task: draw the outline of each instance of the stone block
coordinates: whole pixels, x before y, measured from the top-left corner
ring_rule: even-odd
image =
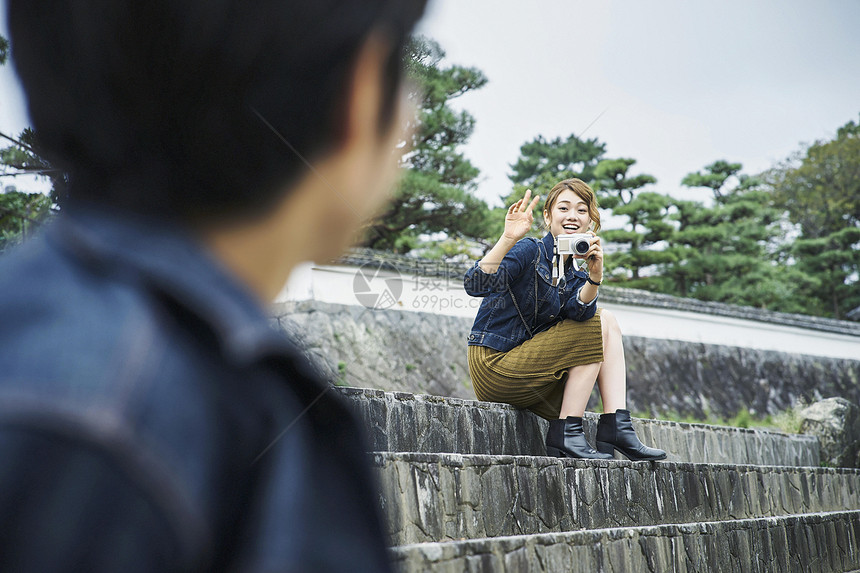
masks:
[[[702,523],[683,526],[673,525],[596,530],[411,545],[393,548],[392,555],[399,570],[405,573],[421,571],[491,571],[495,573],[550,572],[563,571],[572,573],[654,571],[698,572],[727,571],[766,573],[782,573],[786,571],[833,573],[860,569],[860,558],[856,546],[856,528],[860,521],[860,510],[805,515]]]
[[[560,460],[544,457],[401,453],[377,453],[372,458],[382,484],[383,508],[389,515],[390,534],[395,544],[568,531],[572,530],[745,519],[860,508],[860,471],[841,468],[806,468],[608,461]],[[760,506],[747,503],[750,498],[768,499]],[[827,495],[829,490],[841,492],[838,496]],[[809,492],[808,498],[801,495],[804,488]]]
[[[798,416],[801,420],[801,432],[817,436],[820,442],[823,461],[833,466],[840,467],[860,467],[860,407],[844,398],[829,398],[807,406],[798,412]]]
[[[377,451],[413,451],[500,455],[545,455],[544,442],[548,422],[531,413],[502,404],[403,393],[383,392],[372,389],[343,388],[338,390],[350,401],[370,432],[370,449]],[[813,436],[793,435],[767,431],[638,419],[634,419],[634,427],[647,443],[669,451],[669,460],[699,463],[727,463],[769,465],[819,466],[818,439]],[[586,413],[584,420],[586,433],[593,442],[597,418],[596,414]]]

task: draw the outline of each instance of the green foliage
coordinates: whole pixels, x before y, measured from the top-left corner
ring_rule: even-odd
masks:
[[[693,172],[684,177],[681,184],[688,187],[703,187],[710,188],[718,200],[722,195],[722,189],[729,178],[738,174],[742,168],[741,163],[729,163],[724,160],[719,160],[705,167],[705,172]]]
[[[800,433],[802,420],[801,416],[799,414],[800,410],[806,405],[802,404],[797,404],[797,405],[785,411],[778,413],[771,417],[771,421],[774,426],[781,431],[787,433]]]
[[[799,226],[801,234],[789,251],[797,269],[801,269],[806,276],[798,277],[797,286],[798,295],[806,300],[811,313],[840,318],[852,309],[860,306],[860,218],[860,124],[850,121],[839,129],[834,140],[816,142],[786,162],[769,171],[765,176],[772,189],[775,204],[786,212],[791,221]]]
[[[799,291],[816,303],[813,308],[819,313],[840,318],[848,311],[860,305],[860,282],[857,277],[860,272],[860,226],[851,226],[831,233],[823,237],[810,239],[800,238],[795,241],[792,252],[808,275],[799,284]]]
[[[512,173],[509,177],[512,182],[531,188],[536,192],[544,188],[543,195],[557,182],[564,179],[575,177],[588,182],[593,180],[595,167],[604,154],[606,145],[595,138],[584,140],[572,134],[565,139],[557,138],[547,142],[541,135],[521,146],[519,159],[511,165]]]
[[[49,197],[38,193],[22,193],[9,186],[0,196],[0,252],[25,239],[47,216],[51,208],[51,202]]]
[[[346,374],[347,366],[345,362],[339,361],[337,367],[338,375],[335,381],[335,386],[348,386],[346,379]]]
[[[505,213],[509,206],[523,197],[527,189],[532,189],[533,194],[541,194],[542,200],[536,205],[533,215],[537,224],[531,233],[532,236],[543,236],[546,232],[542,225],[545,198],[554,185],[562,180],[575,177],[588,182],[593,181],[597,164],[604,155],[606,145],[595,138],[584,140],[571,133],[566,139],[556,138],[550,141],[541,136],[520,146],[520,155],[516,162],[511,165],[512,173],[508,175],[513,185],[512,192],[501,197],[503,207],[493,210],[493,220],[496,226],[492,229],[492,236],[498,236],[502,232]]]
[[[420,245],[419,235],[443,231],[450,237],[483,238],[490,221],[490,212],[485,203],[463,188],[443,183],[436,174],[411,169],[406,171],[395,193],[395,197],[387,212],[374,223],[372,232],[368,239],[369,246],[406,253]]]
[[[4,148],[0,148],[0,176],[8,176],[12,177],[24,174],[30,174],[50,180],[52,186],[50,196],[53,204],[58,206],[65,194],[67,187],[67,179],[64,173],[52,167],[50,163],[44,159],[35,131],[30,128],[25,128],[17,138],[10,138],[13,144]]]
[[[780,431],[787,433],[799,433],[800,423],[798,413],[802,405],[772,415],[759,416],[753,413],[747,408],[741,408],[734,416],[727,418],[716,415],[709,411],[705,412],[705,416],[695,416],[687,414],[680,414],[674,411],[662,411],[653,415],[649,412],[640,412],[633,415],[636,417],[657,419],[682,423],[699,424],[745,428],[757,428]]]
[[[595,183],[594,187],[598,194],[600,205],[605,208],[614,208],[619,205],[625,205],[631,202],[636,191],[649,184],[654,184],[657,180],[653,176],[645,174],[629,176],[628,171],[637,161],[633,159],[623,158],[621,159],[608,159],[600,161],[594,171]]]
[[[466,110],[458,112],[449,106],[451,100],[485,85],[488,80],[479,69],[459,66],[441,67],[445,54],[436,41],[416,36],[410,41],[406,63],[407,72],[417,87],[410,95],[419,110],[411,141],[407,142],[409,151],[404,160],[405,173],[388,208],[374,223],[366,235],[365,246],[404,253],[421,245],[419,235],[443,232],[450,238],[462,237],[481,240],[490,235],[490,212],[485,202],[473,195],[479,171],[459,150],[472,134],[475,120]]]
[[[522,197],[527,187],[544,196],[557,181],[576,175],[592,185],[598,195],[600,206],[626,222],[620,227],[604,229],[603,235],[610,247],[606,260],[607,279],[614,284],[711,301],[789,312],[840,317],[860,304],[860,123],[850,122],[839,129],[834,140],[818,142],[785,163],[757,177],[742,173],[742,164],[718,160],[683,178],[683,186],[707,188],[714,198],[710,203],[671,198],[644,188],[657,182],[650,174],[630,174],[637,161],[631,158],[605,158],[605,145],[596,139],[582,140],[573,136],[548,141],[540,136],[520,147],[520,157],[511,166],[512,193],[502,198],[505,206],[495,210],[490,223],[500,233],[506,207]],[[543,207],[540,203],[534,212],[535,220],[541,223]],[[540,237],[546,231],[536,225],[531,234]]]
[[[836,138],[829,141],[820,141],[811,145],[803,152],[797,153],[786,161],[766,173],[767,182],[771,185],[776,205],[786,210],[792,222],[800,225],[803,235],[808,238],[817,238],[840,230],[846,227],[860,225],[860,123],[850,122],[838,129]]]
[[[4,193],[0,193],[0,252],[25,239],[47,216],[52,206],[57,206],[60,196],[64,195],[67,181],[65,175],[52,167],[42,156],[34,130],[27,128],[16,138],[3,134],[3,138],[12,144],[0,149],[0,177],[5,179],[30,174],[49,179],[52,184],[50,198],[41,194],[20,192],[13,186],[7,186]],[[4,65],[8,59],[10,47],[7,39],[0,35],[0,65]]]
[[[700,203],[688,201],[673,201],[675,219],[679,225],[669,240],[669,252],[675,257],[672,263],[663,273],[672,279],[674,294],[733,304],[785,310],[796,310],[790,303],[791,287],[784,283],[785,269],[780,266],[775,256],[781,234],[779,211],[772,206],[770,195],[762,190],[759,179],[740,174],[741,165],[718,161],[706,167],[704,172],[690,173],[683,181],[686,186],[702,186],[711,189],[714,195],[714,205],[707,207]],[[731,177],[736,177],[738,184],[726,190],[726,182]]]
[[[436,241],[429,245],[421,246],[420,255],[423,258],[447,261],[473,261],[475,256],[475,246],[473,242],[463,238],[447,238],[447,239]]]
[[[612,214],[627,219],[622,228],[609,228],[602,232],[603,237],[620,249],[606,258],[605,269],[610,281],[616,284],[623,282],[623,286],[653,290],[662,290],[658,283],[660,279],[654,276],[642,276],[642,269],[668,262],[672,256],[655,248],[656,244],[666,240],[673,230],[672,225],[667,222],[669,198],[656,192],[640,190],[645,186],[657,182],[654,177],[648,174],[630,175],[630,169],[637,161],[629,158],[601,159],[592,171],[593,179],[591,183],[597,194],[600,208],[612,208]]]
[[[9,43],[7,39],[0,34],[0,66],[5,65],[8,59],[9,53]]]
[[[729,421],[729,425],[736,427],[745,428],[750,428],[754,421],[752,415],[748,409],[743,408]]]
[[[675,228],[668,222],[668,209],[672,202],[668,196],[651,191],[640,191],[642,187],[656,182],[656,178],[647,174],[631,176],[628,171],[637,162],[633,159],[623,158],[602,160],[597,166],[595,171],[599,202],[602,207],[611,207],[613,215],[626,217],[627,223],[623,229],[607,229],[603,234],[608,241],[623,246],[622,250],[607,258],[606,269],[614,282],[618,283],[619,275],[615,269],[623,269],[630,277],[625,276],[624,286],[636,288],[655,289],[654,279],[642,277],[642,268],[669,263],[672,259],[671,254],[655,249],[655,245],[670,238]]]

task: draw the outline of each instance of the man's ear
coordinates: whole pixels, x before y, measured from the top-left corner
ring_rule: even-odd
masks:
[[[354,62],[346,96],[346,105],[341,143],[343,148],[349,148],[356,145],[366,145],[380,138],[379,125],[383,95],[382,90],[384,67],[390,51],[390,43],[385,41],[378,33],[372,33],[365,41]]]

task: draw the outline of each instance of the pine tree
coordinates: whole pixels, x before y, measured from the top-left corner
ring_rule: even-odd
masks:
[[[757,178],[741,174],[742,165],[718,161],[706,167],[704,172],[690,173],[681,183],[690,187],[700,186],[710,188],[714,196],[713,206],[707,207],[698,202],[674,201],[675,215],[679,228],[671,238],[669,251],[676,259],[665,274],[673,279],[678,294],[708,300],[767,308],[780,308],[791,293],[791,286],[784,281],[777,258],[780,234],[780,212],[772,206],[770,195],[762,189],[762,182]],[[731,188],[727,183],[733,176],[738,183]]]
[[[801,234],[790,251],[797,271],[799,293],[811,313],[841,318],[849,311],[860,306],[860,123],[851,121],[839,128],[835,138],[829,141],[819,141],[767,173],[776,204],[787,212],[790,220],[799,226]]]
[[[607,229],[602,235],[610,242],[622,248],[606,257],[607,269],[614,282],[633,288],[659,289],[659,280],[654,273],[647,277],[643,277],[643,269],[651,267],[654,271],[671,260],[670,255],[658,247],[670,238],[674,229],[668,218],[668,210],[671,204],[670,196],[651,191],[642,191],[643,187],[656,183],[657,179],[648,174],[630,175],[630,169],[637,163],[633,158],[605,159],[596,166],[595,174],[600,206],[612,208],[612,214],[617,217],[626,217],[627,223],[621,229]],[[622,279],[617,269],[625,271]]]
[[[456,65],[447,67],[441,66],[446,54],[436,41],[420,36],[410,40],[406,62],[407,73],[415,83],[415,89],[410,96],[419,109],[411,140],[405,143],[410,151],[403,160],[405,173],[387,210],[378,217],[366,234],[365,245],[375,248],[405,252],[419,246],[421,234],[443,233],[452,238],[486,239],[491,226],[489,209],[485,202],[474,195],[479,171],[459,150],[472,134],[475,120],[467,111],[454,111],[450,104],[452,100],[485,85],[488,80],[480,70]]]
[[[508,175],[513,185],[511,192],[501,197],[503,207],[495,209],[493,213],[494,226],[492,236],[498,237],[502,231],[505,211],[512,204],[523,197],[527,189],[532,189],[533,193],[542,195],[542,199],[536,207],[534,214],[535,221],[542,222],[545,197],[555,184],[562,180],[576,177],[588,183],[594,182],[595,169],[605,152],[606,145],[595,138],[584,140],[573,134],[564,139],[558,138],[548,141],[542,135],[520,146],[520,157],[511,165],[512,173]],[[536,225],[531,234],[535,236],[543,236],[546,232],[541,225]]]

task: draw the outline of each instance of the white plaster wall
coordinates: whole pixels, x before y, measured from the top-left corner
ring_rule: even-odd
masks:
[[[482,300],[466,294],[459,279],[445,279],[385,272],[376,273],[355,267],[318,265],[306,263],[296,269],[276,302],[310,300],[349,305],[363,305],[387,311],[419,312],[473,318]],[[823,332],[735,318],[683,311],[599,302],[600,306],[614,311],[625,334],[644,337],[724,345],[801,354],[860,360],[860,337]],[[368,292],[361,292],[363,278]],[[382,297],[386,293],[397,296]]]

